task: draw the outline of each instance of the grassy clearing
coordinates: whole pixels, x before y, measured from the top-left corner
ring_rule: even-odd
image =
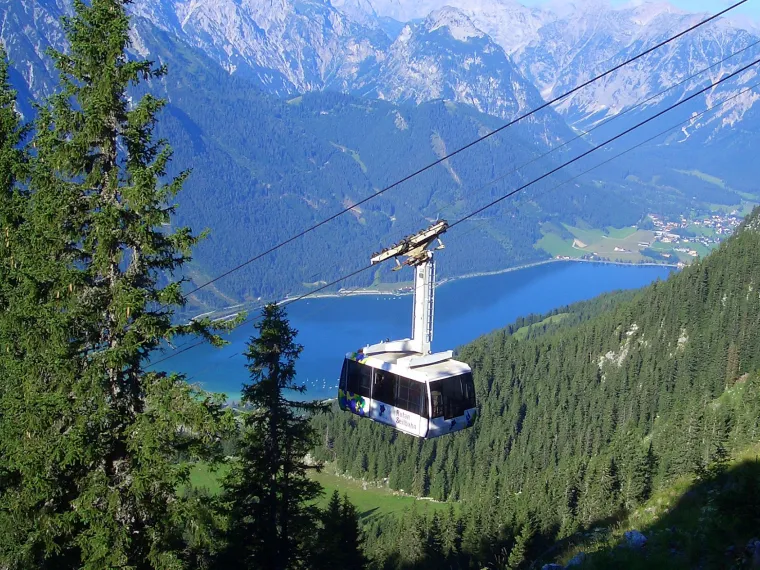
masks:
[[[608,237],[614,239],[625,239],[630,237],[638,231],[637,227],[632,226],[621,228],[615,228],[609,225],[606,230]]]
[[[426,500],[400,494],[387,488],[343,477],[336,475],[328,465],[321,473],[311,472],[310,477],[322,485],[324,492],[316,502],[320,507],[324,507],[336,489],[341,495],[346,494],[357,509],[361,517],[368,520],[373,518],[392,515],[396,516],[416,504],[417,511],[421,513],[447,509],[449,504]],[[192,468],[190,474],[190,486],[200,489],[205,489],[210,495],[215,496],[221,493],[221,480],[229,470],[229,465],[221,465],[215,472],[206,463],[195,463]]]
[[[698,170],[676,170],[674,171],[684,174],[692,176],[698,178],[703,181],[714,185],[722,189],[726,190],[730,189],[723,180],[717,177],[702,172]]]
[[[713,237],[717,234],[714,228],[702,226],[701,225],[691,224],[686,228],[690,231],[694,232],[697,236]]]
[[[741,202],[740,206],[734,205],[712,204],[707,205],[712,212],[730,213],[736,210],[740,216],[746,216],[751,213],[753,209],[759,203],[752,201]]]
[[[595,243],[600,241],[604,235],[603,231],[599,229],[584,229],[563,224],[565,228],[577,238],[587,244]]]
[[[569,315],[569,313],[559,313],[561,314],[553,315],[537,323],[524,326],[515,331],[512,336],[518,340],[524,340],[533,329],[538,328],[551,323],[557,323],[561,321]]]
[[[322,485],[324,493],[318,503],[321,507],[326,505],[331,495],[336,489],[341,495],[346,494],[357,509],[362,519],[369,519],[391,515],[396,516],[415,505],[418,512],[432,512],[448,509],[448,504],[419,499],[409,496],[401,495],[389,489],[347,478],[337,475],[328,468],[319,473],[312,473],[311,477]]]
[[[639,252],[647,246],[638,244],[653,244],[655,237],[654,232],[647,230],[637,230],[630,232],[626,228],[612,235],[606,235],[602,234],[597,240],[587,242],[587,247],[583,248],[585,252],[591,253],[611,259],[618,259],[629,262],[639,262],[646,258]]]
[[[585,229],[572,226],[564,225],[565,230],[574,236],[574,240],[564,239],[547,228],[542,228],[543,236],[534,247],[542,249],[554,256],[566,256],[577,258],[586,255],[595,255],[613,260],[634,263],[650,260],[639,252],[647,246],[638,244],[654,244],[655,235],[653,231],[645,230],[640,230],[634,227],[617,228],[609,227],[605,231],[598,229]]]
[[[368,170],[366,166],[363,162],[358,152],[347,147],[338,144],[334,142],[330,142],[334,147],[340,150],[345,153],[348,153],[353,160],[358,164],[362,171],[362,172],[366,174]]]
[[[229,470],[229,466],[224,464],[219,466],[218,470],[213,470],[205,463],[195,463],[190,472],[190,486],[200,489],[206,489],[210,495],[215,496],[221,492],[221,480]]]
[[[559,256],[580,257],[584,252],[573,247],[572,243],[564,240],[556,234],[545,234],[534,246],[535,248],[542,249],[553,256]]]

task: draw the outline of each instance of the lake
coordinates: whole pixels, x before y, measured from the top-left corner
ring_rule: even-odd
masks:
[[[496,329],[503,328],[520,316],[544,312],[609,291],[642,287],[658,279],[665,279],[674,270],[670,267],[621,265],[577,262],[556,262],[494,275],[455,280],[436,288],[435,324],[433,342],[433,351],[454,349]],[[337,389],[337,381],[345,353],[382,340],[406,338],[411,335],[412,296],[358,295],[344,297],[308,298],[287,307],[290,323],[299,331],[297,339],[304,349],[297,366],[298,380],[308,385],[307,398],[333,397]],[[198,383],[207,390],[225,393],[234,400],[239,397],[242,382],[247,379],[244,354],[246,342],[255,332],[252,324],[228,334],[229,345],[219,350],[203,344],[161,364],[160,369],[185,373],[190,382]]]

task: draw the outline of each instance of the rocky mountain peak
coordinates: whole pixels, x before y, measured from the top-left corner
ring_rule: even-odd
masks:
[[[466,41],[474,37],[484,37],[485,33],[478,29],[468,17],[461,10],[448,6],[431,13],[425,21],[424,25],[425,29],[431,32],[440,29],[446,29],[453,39],[460,41]]]

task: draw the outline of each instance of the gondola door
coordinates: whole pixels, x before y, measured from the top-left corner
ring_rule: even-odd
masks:
[[[362,417],[369,417],[370,410],[372,402],[370,398],[371,393],[372,369],[371,367],[356,361],[350,358],[346,358],[342,370],[339,387],[339,405],[341,409],[353,413]]]
[[[420,437],[426,437],[428,429],[427,408],[427,393],[425,384],[384,370],[373,369],[372,401],[370,409],[370,419],[389,425],[401,431]]]

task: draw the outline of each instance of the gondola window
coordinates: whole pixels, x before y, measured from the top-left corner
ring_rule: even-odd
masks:
[[[395,406],[395,402],[396,382],[397,378],[396,374],[381,370],[374,370],[374,380],[372,392],[372,398],[392,406]]]
[[[345,379],[345,385],[348,392],[365,397],[370,397],[371,381],[371,377],[372,371],[371,367],[365,365],[351,360],[346,360],[344,367]]]
[[[432,403],[431,418],[443,416],[446,420],[464,415],[466,409],[475,407],[475,397],[474,386],[471,374],[464,374],[436,381],[430,383],[431,399]]]
[[[419,382],[402,377],[398,377],[398,393],[395,405],[414,414],[421,415],[422,391],[423,384]]]

